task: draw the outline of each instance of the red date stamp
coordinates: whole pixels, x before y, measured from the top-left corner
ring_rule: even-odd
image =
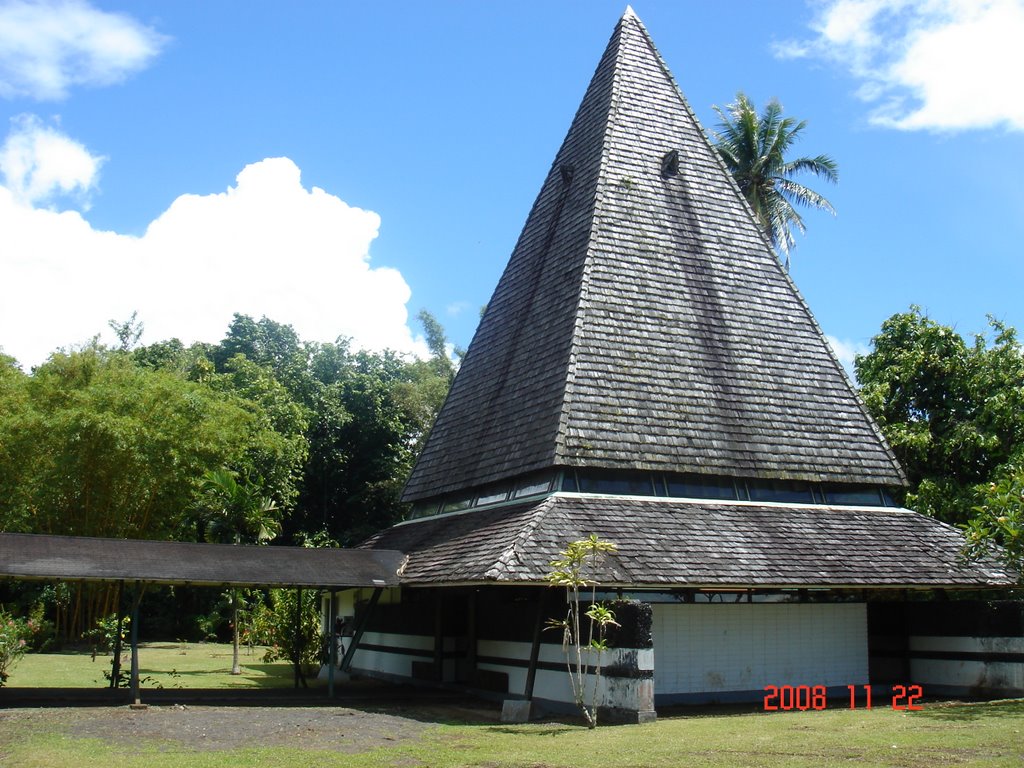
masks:
[[[827,708],[827,686],[794,686],[786,685],[780,686],[770,685],[765,687],[765,694],[763,702],[764,711],[792,711],[823,710]],[[923,708],[919,703],[924,693],[920,685],[893,685],[890,690],[891,694],[891,709],[899,711],[918,711]],[[858,708],[858,691],[863,691],[863,707],[872,710],[872,686],[866,685],[848,685],[850,710]]]

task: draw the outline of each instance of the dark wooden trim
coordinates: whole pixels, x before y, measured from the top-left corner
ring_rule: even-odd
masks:
[[[444,661],[444,643],[443,620],[443,590],[437,588],[434,592],[434,629],[433,670],[434,680],[439,681],[443,681]]]
[[[355,626],[352,639],[347,649],[341,664],[341,669],[344,673],[349,671],[354,654],[359,644],[368,622],[369,617],[372,613],[378,602],[383,591],[383,587],[377,587],[372,594],[366,608],[362,613]]]
[[[469,680],[475,680],[476,674],[478,631],[477,623],[478,615],[478,591],[472,588],[467,596],[467,644],[465,656],[465,674]]]
[[[930,651],[920,650],[912,651],[908,654],[902,650],[881,650],[872,652],[872,656],[888,658],[898,658],[903,659],[906,655],[911,659],[924,659],[954,661],[969,661],[989,663],[1024,663],[1024,652],[960,651]]]
[[[533,633],[530,660],[524,690],[524,695],[527,700],[532,700],[533,696],[536,673],[539,657],[542,631],[548,603],[548,588],[542,588],[541,594],[538,601]]]

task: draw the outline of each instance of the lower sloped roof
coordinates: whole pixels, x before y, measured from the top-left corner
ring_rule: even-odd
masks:
[[[965,564],[960,554],[965,540],[957,529],[906,509],[810,506],[555,494],[541,501],[419,520],[395,526],[368,540],[363,547],[402,550],[408,558],[401,572],[402,584],[515,583],[544,581],[552,562],[569,542],[594,534],[617,545],[618,555],[610,559],[599,581],[608,586],[742,587],[982,587],[1014,584],[1016,576],[992,560]]]
[[[22,579],[56,579],[72,581],[133,581],[168,584],[304,587],[351,587],[396,586],[402,553],[381,549],[371,551],[350,549],[231,545],[163,541],[0,533],[0,576]]]

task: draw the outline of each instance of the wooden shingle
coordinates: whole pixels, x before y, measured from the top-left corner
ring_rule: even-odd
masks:
[[[893,588],[974,588],[1013,584],[1016,576],[991,559],[966,564],[962,556],[963,536],[954,528],[905,509],[811,506],[556,494],[538,502],[487,509],[400,524],[377,535],[363,546],[409,553],[400,577],[405,586],[470,583],[543,583],[560,551],[570,542],[595,534],[616,544],[619,551],[598,577],[603,586],[722,588],[801,588],[812,587]]]
[[[899,486],[905,478],[791,279],[786,274],[637,17],[628,11],[617,26],[523,229],[404,493],[405,501],[424,499],[549,467],[629,468],[765,478]]]

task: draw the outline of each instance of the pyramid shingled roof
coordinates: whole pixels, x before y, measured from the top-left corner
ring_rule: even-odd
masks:
[[[411,502],[550,467],[588,467],[689,472],[745,477],[892,485],[904,484],[903,472],[859,399],[797,289],[786,274],[636,15],[628,9],[616,28],[530,214],[406,488],[404,499]]]
[[[962,558],[964,535],[954,527],[905,509],[837,507],[566,494],[558,493],[539,501],[505,505],[401,523],[378,534],[362,546],[407,552],[400,579],[406,585],[489,583],[544,583],[566,543],[594,534],[617,545],[618,553],[596,577],[604,586],[722,588],[870,587],[875,588],[979,588],[1014,585],[1017,575],[990,556],[969,564]]]

